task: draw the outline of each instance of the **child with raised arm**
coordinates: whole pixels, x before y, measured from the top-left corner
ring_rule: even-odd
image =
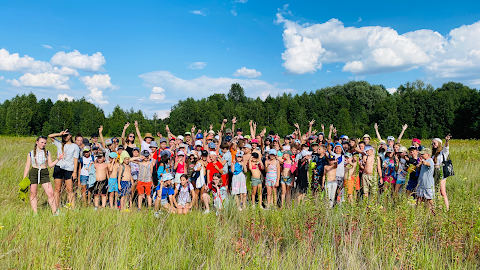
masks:
[[[232,160],[231,169],[233,174],[232,181],[232,195],[234,196],[239,210],[242,211],[242,204],[244,209],[246,206],[246,198],[247,194],[246,179],[245,173],[247,170],[247,166],[243,162],[243,153],[240,151],[238,151],[234,160]],[[240,195],[240,200],[239,198]]]
[[[112,159],[110,163],[108,165],[109,174],[110,176],[108,182],[108,187],[109,199],[110,209],[114,209],[117,203],[118,199],[118,183],[117,174],[119,166],[119,164],[118,159]],[[125,150],[121,153],[126,152]]]
[[[182,174],[180,178],[180,183],[176,185],[174,196],[175,198],[178,195],[177,201],[174,201],[177,211],[178,214],[187,214],[191,208],[191,202],[194,191],[192,184],[188,182],[188,177],[186,174]]]
[[[325,179],[327,180],[326,184],[326,188],[329,200],[329,204],[332,209],[334,205],[336,200],[335,201],[335,196],[337,188],[336,173],[337,167],[337,163],[334,155],[330,154],[329,156],[328,154],[328,162],[329,163],[324,166],[324,171],[322,179],[322,182],[325,183]]]
[[[109,175],[108,165],[105,162],[105,156],[103,152],[97,153],[97,158],[96,162],[90,165],[95,167],[95,173],[96,181],[93,188],[95,211],[99,208],[100,195],[102,200],[102,208],[106,208],[107,194],[107,190]]]
[[[363,195],[368,198],[371,187],[373,183],[373,173],[375,161],[375,154],[373,146],[369,145],[365,145],[365,155],[362,156],[364,169],[363,167],[362,181]]]
[[[262,208],[262,187],[261,172],[264,168],[260,155],[256,152],[253,152],[249,162],[248,167],[252,174],[251,180],[252,190],[252,207],[255,207],[255,196],[257,193],[258,189],[258,193],[259,207]]]

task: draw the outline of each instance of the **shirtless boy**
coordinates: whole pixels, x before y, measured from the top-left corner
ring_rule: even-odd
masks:
[[[362,183],[364,195],[366,197],[368,197],[370,189],[372,185],[373,181],[373,171],[375,160],[374,152],[374,148],[370,145],[366,145],[368,146],[365,146],[365,151],[366,155],[363,156],[364,171],[363,172],[362,179]]]
[[[102,198],[102,208],[106,208],[107,194],[107,185],[108,181],[107,180],[109,177],[108,166],[105,162],[105,155],[101,151],[97,156],[97,161],[89,166],[95,165],[96,181],[94,185],[94,192],[93,190],[94,197],[94,201],[95,211],[99,206],[100,195]]]

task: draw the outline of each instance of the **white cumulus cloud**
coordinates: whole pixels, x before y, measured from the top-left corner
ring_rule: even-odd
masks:
[[[391,94],[392,94],[397,91],[397,88],[393,87],[385,89]]]
[[[79,78],[82,83],[85,84],[90,91],[90,94],[86,96],[89,97],[89,101],[102,105],[108,104],[108,102],[103,94],[103,90],[108,88],[115,89],[116,87],[112,85],[110,76],[107,74],[96,74],[92,76],[85,76]]]
[[[48,72],[46,73],[40,73],[36,74],[26,73],[18,79],[6,80],[14,86],[19,87],[23,86],[38,87],[46,88],[65,89],[70,89],[70,86],[68,85],[69,77],[58,74]]]
[[[169,117],[171,110],[169,109],[166,109],[162,110],[156,110],[152,112],[155,113],[156,113],[159,119],[164,119]]]
[[[27,55],[20,57],[18,53],[11,54],[6,50],[2,48],[0,51],[0,71],[21,72],[26,72],[35,73],[46,72],[52,70],[51,64],[42,61],[38,61],[31,57]]]
[[[54,67],[52,71],[54,73],[66,76],[74,76],[78,77],[79,76],[79,72],[77,70],[70,68],[66,67],[62,67],[60,68]]]
[[[73,97],[70,96],[66,94],[58,94],[57,99],[58,100],[63,101],[67,100],[65,101],[73,101]]]
[[[334,18],[324,23],[302,24],[285,18],[286,15],[292,15],[286,4],[276,15],[275,23],[282,24],[284,28],[283,39],[285,50],[282,54],[283,65],[288,72],[296,74],[310,73],[322,68],[322,64],[329,63],[344,63],[342,70],[357,75],[363,75],[402,71],[421,68],[430,80],[445,79],[459,80],[475,84],[479,82],[477,78],[480,71],[480,21],[469,25],[464,25],[451,30],[449,34],[444,36],[433,30],[427,29],[416,30],[402,34],[389,27],[374,26],[362,27],[345,27],[342,22]]]
[[[0,76],[0,81],[5,79],[4,78],[3,76]]]
[[[242,68],[236,70],[233,75],[239,77],[237,76],[241,76],[249,78],[254,78],[259,77],[261,76],[261,72],[257,71],[254,69],[247,69],[246,67],[242,67]]]
[[[190,69],[195,69],[195,70],[199,69],[203,69],[208,64],[205,62],[195,62],[191,63],[186,67]]]
[[[62,51],[58,52],[52,57],[50,61],[52,65],[56,65],[80,69],[88,71],[93,71],[95,72],[104,70],[102,66],[106,63],[104,56],[99,52],[95,53],[90,56],[87,54],[81,54],[77,49],[72,52],[66,53]]]
[[[162,101],[164,100],[166,96],[165,95],[165,89],[164,89],[161,87],[155,86],[154,88],[153,86],[149,99],[153,101]]]
[[[53,49],[52,46],[46,45],[44,44],[41,46],[47,49]]]

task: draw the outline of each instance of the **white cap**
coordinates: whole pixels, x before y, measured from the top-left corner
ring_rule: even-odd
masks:
[[[219,135],[216,135],[215,138],[217,140],[219,140],[220,136],[219,138]]]
[[[215,151],[211,151],[210,150],[209,155],[215,155],[216,157],[216,152]]]
[[[202,144],[203,144],[201,140],[197,140],[195,143],[195,146],[202,146]]]
[[[301,152],[301,156],[304,157],[309,156],[307,155],[312,155],[312,152],[307,150],[302,150]]]
[[[177,138],[178,139],[183,141],[184,139],[185,138],[181,135],[177,136]]]
[[[442,140],[439,138],[434,138],[433,141],[437,141],[441,146],[442,144]]]

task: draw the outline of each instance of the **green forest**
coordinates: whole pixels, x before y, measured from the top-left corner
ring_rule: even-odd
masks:
[[[101,108],[83,99],[70,101],[58,101],[54,103],[49,99],[37,99],[33,93],[16,96],[0,104],[0,134],[21,136],[30,135],[45,135],[67,129],[75,134],[79,132],[86,136],[98,131],[98,127],[103,123],[105,136],[120,136],[125,123],[138,120],[141,132],[164,133],[166,124],[175,135],[190,130],[193,125],[205,131],[212,123],[215,130],[219,130],[223,119],[238,118],[236,126],[248,130],[250,119],[259,124],[257,130],[266,127],[268,133],[272,130],[282,136],[291,133],[294,129],[294,124],[299,123],[303,132],[308,131],[308,121],[316,119],[314,129],[321,131],[320,125],[324,124],[328,133],[328,126],[333,123],[340,134],[359,137],[366,133],[374,135],[374,123],[378,123],[381,134],[398,136],[404,123],[408,125],[404,138],[424,138],[441,137],[450,132],[454,138],[461,139],[479,138],[480,130],[480,92],[460,83],[449,82],[436,89],[431,85],[418,80],[400,85],[392,96],[383,85],[372,85],[365,81],[352,81],[342,85],[327,87],[298,95],[285,94],[274,97],[269,96],[265,99],[245,97],[243,88],[238,84],[233,84],[227,94],[215,94],[199,100],[188,98],[173,106],[169,118],[160,119],[155,115],[149,120],[143,111],[117,107],[107,116]],[[133,124],[127,130],[133,132]]]

